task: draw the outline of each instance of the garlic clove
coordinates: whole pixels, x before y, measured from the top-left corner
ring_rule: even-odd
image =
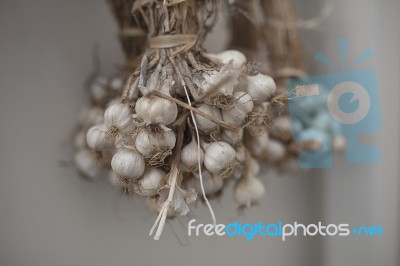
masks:
[[[101,124],[94,126],[89,129],[86,135],[86,141],[88,146],[92,149],[96,151],[100,151],[110,149],[113,147],[114,138],[112,137],[108,137],[107,134],[107,129],[106,125],[102,124]]]
[[[144,173],[145,169],[145,162],[141,155],[137,151],[128,149],[121,149],[114,155],[111,162],[111,166],[115,173],[122,177],[126,177],[128,178],[135,179],[139,177]]]
[[[258,203],[263,197],[265,194],[265,188],[263,184],[258,178],[253,177],[249,177],[247,178],[243,178],[237,181],[234,191],[234,197],[235,199],[240,205],[249,207],[254,204]]]
[[[264,102],[275,93],[276,89],[276,85],[273,79],[270,77],[266,75],[260,74],[258,74],[254,76],[248,76],[248,84],[247,91],[248,93],[256,104],[260,104]]]
[[[204,164],[208,171],[214,174],[219,174],[224,171],[228,167],[232,166],[234,162],[236,153],[232,146],[225,142],[219,141],[210,144],[206,149],[205,153]]]
[[[199,129],[200,130],[204,132],[209,132],[213,130],[218,127],[218,124],[217,124],[202,116],[196,113],[194,114],[196,121],[197,125]],[[196,108],[200,111],[212,116],[217,119],[222,120],[222,118],[220,110],[216,108],[206,104],[201,104]]]

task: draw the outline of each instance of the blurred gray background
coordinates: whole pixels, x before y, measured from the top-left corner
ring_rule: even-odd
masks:
[[[400,38],[398,29],[400,5],[399,0],[336,0],[332,15],[317,28],[301,31],[311,74],[332,73],[328,69],[313,60],[313,56],[319,49],[332,58],[338,58],[337,39],[344,38],[349,40],[349,58],[353,60],[369,47],[375,54],[361,68],[374,68],[377,72],[384,130],[365,139],[372,142],[382,151],[383,161],[379,165],[363,166],[346,165],[344,158],[336,158],[335,167],[329,171],[314,171],[300,175],[277,176],[273,171],[266,170],[263,180],[267,188],[267,195],[261,205],[239,214],[228,191],[220,201],[212,202],[219,222],[226,223],[237,219],[245,224],[260,220],[268,222],[339,223],[378,225],[384,227],[384,238],[330,238],[304,237],[290,238],[285,242],[272,238],[260,238],[247,242],[240,238],[195,237],[187,238],[186,228],[189,218],[173,221],[167,225],[161,240],[157,242],[147,235],[156,215],[149,212],[141,199],[123,196],[103,182],[92,183],[79,178],[73,167],[68,164],[71,160],[71,146],[69,142],[80,108],[89,99],[84,84],[92,69],[92,51],[95,44],[100,45],[102,69],[105,74],[123,61],[116,35],[117,29],[104,1],[1,0],[0,6],[0,266],[86,265],[262,265],[281,266],[286,265],[307,266],[311,265],[394,266],[399,265],[399,163],[399,56]],[[225,22],[221,20],[207,41],[206,47],[215,52],[223,50],[228,40]],[[297,0],[298,17],[307,18],[317,15],[324,4],[323,0]],[[203,206],[198,206],[191,216],[203,222],[210,222],[209,214]]]

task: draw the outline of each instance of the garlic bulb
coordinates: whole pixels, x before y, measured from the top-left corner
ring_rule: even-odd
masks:
[[[117,152],[113,157],[111,162],[111,166],[115,173],[122,177],[126,177],[129,178],[134,179],[141,176],[144,172],[145,168],[145,162],[141,155],[137,151],[128,149],[122,149]]]
[[[245,120],[248,113],[253,109],[254,105],[252,99],[250,95],[244,92],[235,92],[233,95],[237,102],[235,104],[232,108],[222,110],[222,117],[225,122],[234,126],[241,126]]]
[[[232,64],[227,64],[222,67],[219,72],[214,71],[208,73],[204,73],[203,77],[205,81],[203,86],[200,87],[202,91],[202,93],[205,93],[214,85],[226,78],[229,77],[229,80],[224,82],[223,84],[219,86],[218,91],[220,93],[224,95],[232,95],[234,92],[234,88],[238,83],[240,72],[237,70],[235,70]]]
[[[103,123],[104,119],[104,110],[98,107],[86,107],[81,111],[79,119],[79,124],[84,127],[88,128],[94,125]]]
[[[289,141],[292,137],[292,125],[291,120],[289,116],[281,116],[283,117],[279,117],[274,120],[271,129],[271,135],[276,138],[285,142]]]
[[[259,104],[263,103],[264,102],[275,93],[276,89],[276,85],[273,79],[270,77],[266,75],[260,74],[258,74],[254,76],[248,76],[248,84],[247,91],[253,99],[254,103]]]
[[[229,144],[234,145],[237,143],[242,141],[243,137],[243,130],[238,131],[240,132],[230,130],[228,129],[223,129],[221,133],[221,140],[228,143]]]
[[[137,179],[137,185],[135,188],[135,192],[140,195],[143,196],[155,196],[160,188],[161,188],[163,179],[166,175],[167,174],[163,171],[155,167],[147,167],[143,175]]]
[[[135,126],[132,119],[132,114],[131,110],[128,105],[119,103],[111,105],[106,109],[106,110],[104,114],[104,122],[108,129],[108,130],[125,133],[133,133],[136,127]]]
[[[83,149],[81,150],[80,150],[75,154],[74,159],[76,165],[79,172],[85,177],[92,180],[97,179],[102,176],[102,173],[104,169],[101,163],[92,151],[87,149]]]
[[[259,179],[252,176],[248,176],[239,180],[236,184],[234,192],[234,197],[235,199],[240,205],[249,207],[253,204],[258,203],[263,197],[265,193],[265,188],[263,184]]]
[[[177,116],[178,112],[176,103],[170,101],[156,96],[143,96],[137,100],[135,108],[137,114],[147,125],[153,123],[159,123],[164,125],[168,125],[174,122]]]
[[[102,103],[107,97],[108,96],[107,79],[104,77],[99,76],[93,81],[90,87],[90,90],[93,100],[98,103]]]
[[[269,162],[273,163],[277,162],[281,160],[285,157],[286,153],[286,149],[284,145],[280,142],[276,140],[272,139],[269,140],[264,152],[264,156]]]
[[[233,163],[235,159],[235,150],[226,142],[219,141],[210,144],[206,149],[205,153],[204,164],[207,169],[212,173],[219,174],[223,171]]]
[[[218,124],[217,124],[202,116],[196,113],[194,114],[197,123],[198,129],[204,132],[209,132],[218,127]],[[217,119],[222,120],[221,114],[220,110],[216,108],[206,104],[201,104],[196,108],[200,111],[212,116]]]
[[[223,178],[218,175],[211,175],[209,171],[203,170],[202,173],[203,182],[204,190],[206,195],[212,195],[216,193],[222,189],[224,182],[223,183]],[[194,188],[195,192],[199,194],[202,194],[201,183],[200,178],[198,174],[195,174],[195,176],[191,178],[186,181],[185,186],[188,188]]]
[[[233,66],[235,69],[239,69],[243,67],[247,62],[246,56],[242,53],[236,50],[227,50],[216,55],[212,55],[214,56],[220,60],[223,64],[227,64],[231,61],[233,62]]]
[[[244,141],[245,145],[253,157],[261,157],[263,154],[268,144],[269,140],[269,136],[268,132],[265,128],[261,128],[260,131],[255,134],[250,133],[252,132],[247,131],[245,132],[245,136]]]
[[[114,143],[113,142],[114,139],[112,137],[108,138],[107,135],[107,129],[106,125],[102,124],[101,124],[94,126],[89,129],[86,135],[86,140],[87,144],[90,148],[94,150],[99,151],[110,149],[112,148]]]
[[[175,133],[171,130],[164,130],[160,133],[153,133],[145,128],[140,131],[136,138],[135,143],[136,148],[143,156],[147,157],[152,156],[152,154],[166,148],[166,149],[171,150],[174,148],[176,141]]]
[[[188,168],[193,169],[197,169],[198,165],[198,158],[199,160],[198,153],[198,146],[196,140],[192,137],[192,141],[188,144],[182,148],[181,155],[181,162]],[[202,148],[200,148],[200,164],[202,164],[204,160],[204,152]]]
[[[74,140],[74,145],[76,149],[82,149],[86,147],[86,134],[84,130],[81,130],[77,133],[76,134]]]

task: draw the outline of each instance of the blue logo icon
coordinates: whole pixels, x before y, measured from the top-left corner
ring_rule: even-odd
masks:
[[[295,141],[302,142],[315,140],[320,144],[318,149],[303,151],[299,156],[299,167],[304,168],[330,168],[332,164],[332,140],[336,137],[342,136],[346,138],[346,150],[347,162],[351,164],[370,164],[380,162],[381,154],[377,148],[360,142],[360,138],[364,133],[376,132],[382,129],[376,74],[374,70],[361,70],[359,71],[342,72],[331,74],[291,79],[287,81],[286,87],[288,96],[289,110],[291,118],[293,137]],[[342,66],[346,63],[347,41],[341,39],[339,43]],[[324,55],[319,52],[315,55],[317,60],[332,68],[338,67]],[[369,49],[354,63],[349,66],[354,67],[359,65],[373,55]]]

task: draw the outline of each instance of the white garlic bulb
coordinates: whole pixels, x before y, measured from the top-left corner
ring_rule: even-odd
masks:
[[[191,142],[182,148],[181,155],[181,161],[185,166],[193,169],[197,169],[199,157],[198,154],[198,146],[196,140],[193,138]],[[204,160],[204,152],[202,148],[200,146],[200,164],[202,164]]]
[[[88,128],[94,125],[103,123],[104,119],[104,111],[102,108],[96,107],[85,107],[80,113],[79,121],[79,125],[84,126],[82,127]]]
[[[124,84],[124,78],[121,76],[116,76],[112,78],[109,84],[110,85],[110,89],[114,91],[122,91],[122,88]]]
[[[136,138],[135,143],[136,148],[142,155],[147,157],[152,155],[156,151],[158,151],[163,148],[166,148],[170,150],[174,148],[176,141],[175,133],[171,130],[163,130],[162,133],[155,134],[151,132],[145,128],[140,131]]]
[[[149,97],[145,96],[138,99],[136,103],[135,110],[139,117],[147,124],[155,123],[159,123],[164,125],[168,125],[175,121],[177,114],[177,106],[174,102],[155,96],[151,96]]]
[[[276,89],[276,85],[273,79],[270,77],[266,75],[260,74],[258,74],[254,76],[248,76],[248,84],[247,91],[253,99],[254,103],[259,104],[263,103],[264,102],[275,93]]]
[[[244,141],[245,145],[253,157],[261,157],[263,154],[268,144],[269,140],[269,136],[268,131],[264,128],[260,128],[260,131],[256,134],[252,134],[248,131],[247,130],[245,136]]]
[[[286,153],[286,149],[284,145],[280,142],[276,140],[272,139],[269,140],[264,152],[264,156],[268,161],[273,163],[277,162],[281,160],[285,157]]]
[[[242,53],[236,50],[227,50],[215,55],[213,55],[217,58],[222,61],[223,64],[228,64],[232,59],[233,65],[233,66],[235,69],[239,69],[243,67],[247,62],[246,56]]]
[[[143,175],[137,179],[137,185],[135,188],[135,192],[140,195],[143,196],[155,196],[158,192],[162,185],[163,179],[166,175],[166,173],[160,169],[155,167],[147,167]]]
[[[112,148],[114,143],[113,144],[114,138],[112,137],[107,137],[107,129],[106,125],[102,124],[101,124],[94,126],[89,129],[86,135],[86,140],[87,144],[90,148],[94,150],[99,151],[110,149]]]
[[[218,124],[217,124],[202,116],[196,113],[194,114],[199,131],[200,130],[204,132],[209,132],[218,127]],[[198,110],[207,114],[217,119],[222,120],[221,114],[220,110],[216,108],[206,104],[200,104],[197,108]]]
[[[81,130],[75,135],[74,140],[74,147],[77,149],[82,149],[86,147],[86,134],[84,130]]]
[[[128,133],[133,133],[136,127],[135,126],[132,119],[132,112],[129,106],[125,104],[119,103],[111,105],[106,109],[106,110],[104,114],[104,124],[107,126],[108,130],[116,130],[117,132]]]
[[[222,117],[225,122],[234,126],[241,126],[245,120],[248,113],[253,109],[254,105],[252,99],[250,95],[244,92],[235,92],[233,95],[237,102],[235,104],[232,108],[222,110]]]
[[[95,102],[100,103],[102,103],[107,97],[108,96],[107,79],[104,77],[99,76],[94,80],[90,86],[90,89],[91,95]]]
[[[291,120],[289,116],[283,116],[279,117],[274,120],[270,131],[272,136],[276,138],[285,142],[289,141],[292,137],[292,130],[291,126],[292,124]]]
[[[206,149],[205,153],[204,164],[208,171],[214,174],[219,174],[228,166],[234,162],[235,158],[235,151],[232,146],[225,142],[219,141],[210,144]]]
[[[92,151],[87,149],[82,149],[77,152],[74,157],[75,165],[76,165],[79,172],[85,177],[92,180],[100,178],[104,169],[102,164],[101,163]]]
[[[240,130],[239,132],[227,129],[223,129],[221,133],[221,140],[228,143],[229,144],[233,145],[239,142],[243,139],[243,130]]]
[[[257,178],[250,176],[241,179],[237,181],[234,191],[234,197],[235,199],[240,205],[249,207],[253,204],[257,203],[262,199],[265,194],[265,188],[262,182]]]
[[[202,93],[205,93],[214,85],[229,77],[229,80],[224,82],[223,84],[219,86],[218,91],[218,92],[223,94],[226,95],[233,95],[235,86],[238,84],[239,77],[240,73],[238,70],[235,70],[232,64],[223,65],[219,72],[214,71],[208,73],[204,73],[203,77],[205,81],[203,85],[203,86],[200,87],[202,91]]]
[[[144,173],[145,169],[145,162],[141,155],[137,151],[129,149],[121,149],[114,155],[111,162],[111,166],[115,173],[120,176],[129,178],[134,179],[140,177]]]
[[[223,178],[218,175],[214,175],[214,176],[209,172],[203,169],[202,174],[204,191],[206,195],[212,195],[216,193],[222,189],[224,182],[223,183]],[[202,194],[201,183],[200,176],[196,173],[195,176],[189,179],[185,182],[185,186],[188,188],[193,188],[197,194]]]

